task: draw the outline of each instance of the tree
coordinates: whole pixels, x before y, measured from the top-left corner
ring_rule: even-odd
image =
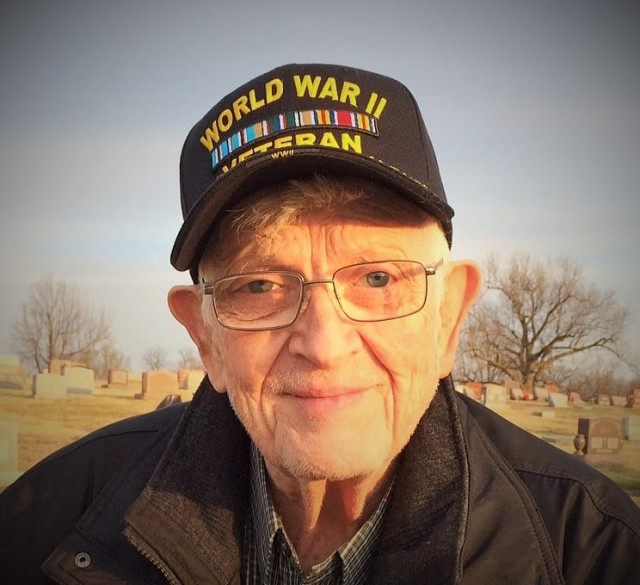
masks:
[[[475,371],[518,381],[524,389],[531,390],[537,381],[542,380],[560,360],[598,349],[620,355],[621,334],[628,320],[628,311],[620,306],[612,292],[604,291],[585,281],[580,263],[564,257],[548,263],[536,261],[524,254],[513,254],[504,267],[495,256],[490,256],[485,270],[486,288],[477,304],[472,310],[462,335],[460,364],[469,372],[475,363]]]
[[[95,374],[98,379],[108,379],[109,370],[116,369],[123,369],[128,370],[130,367],[130,359],[110,344],[105,344],[90,356],[85,359],[85,363],[95,371]]]
[[[563,386],[567,391],[579,393],[583,399],[588,401],[597,398],[598,394],[621,395],[626,395],[625,381],[616,375],[617,364],[610,360],[596,359],[591,359],[587,360],[582,360],[582,363],[572,369],[571,374],[564,382]]]
[[[142,357],[143,362],[147,370],[164,370],[167,366],[167,352],[161,346],[154,346],[147,349],[144,353]]]
[[[199,356],[195,350],[191,347],[185,347],[179,350],[179,359],[177,365],[177,369],[203,369],[203,365],[201,360]]]
[[[55,281],[50,275],[34,283],[31,287],[28,299],[23,303],[19,317],[13,326],[13,340],[18,354],[39,373],[47,370],[51,361],[57,359],[79,361],[110,341],[110,324],[104,309],[96,310],[81,291],[75,285],[62,281]]]

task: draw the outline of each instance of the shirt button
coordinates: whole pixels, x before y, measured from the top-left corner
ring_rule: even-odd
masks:
[[[88,567],[91,563],[91,559],[90,555],[86,552],[80,552],[75,555],[74,560],[75,565],[79,568],[84,568]]]

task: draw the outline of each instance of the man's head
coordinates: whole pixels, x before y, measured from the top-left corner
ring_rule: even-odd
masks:
[[[450,218],[435,215],[431,190],[419,200],[401,190],[402,186],[363,178],[361,173],[338,173],[331,164],[326,173],[280,178],[242,196],[224,194],[230,202],[207,229],[200,227],[207,241],[191,246],[190,258],[197,264],[181,265],[199,276],[200,285],[173,288],[168,299],[174,316],[186,327],[197,346],[215,390],[228,393],[233,408],[271,467],[298,478],[337,480],[364,476],[383,471],[404,447],[433,398],[439,379],[450,374],[460,327],[480,284],[476,266],[470,262],[449,262]],[[351,154],[340,162],[353,170],[361,167],[359,157],[349,163]],[[211,214],[211,207],[200,203],[201,214]],[[216,198],[215,186],[201,197]],[[181,233],[189,232],[198,222],[194,220]],[[326,154],[319,152],[315,162],[321,161]]]
[[[420,112],[411,93],[396,80],[373,73],[341,66],[292,64],[280,67],[258,77],[232,92],[215,105],[192,129],[184,143],[180,165],[181,201],[185,221],[177,237],[171,256],[172,264],[179,270],[194,269],[213,228],[224,212],[261,187],[295,178],[304,178],[316,174],[360,177],[390,188],[398,195],[415,203],[440,221],[447,239],[451,243],[453,211],[446,200],[435,155]]]

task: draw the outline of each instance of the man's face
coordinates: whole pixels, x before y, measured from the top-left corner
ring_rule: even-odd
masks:
[[[350,321],[341,310],[329,284],[306,287],[309,300],[293,325],[281,330],[249,332],[228,330],[213,324],[213,344],[218,348],[214,363],[206,364],[216,390],[228,392],[233,408],[269,464],[298,478],[338,480],[363,476],[385,469],[405,445],[433,397],[437,386],[441,348],[439,343],[441,275],[430,276],[427,304],[420,312],[400,319],[366,323]],[[306,280],[330,278],[337,268],[360,262],[406,258],[433,266],[446,252],[443,235],[435,225],[420,227],[391,227],[309,217],[275,232],[244,238],[227,273],[269,270],[298,271]]]

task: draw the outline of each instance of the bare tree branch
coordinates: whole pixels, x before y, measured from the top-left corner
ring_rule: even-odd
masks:
[[[147,370],[161,370],[166,369],[168,364],[167,359],[167,352],[161,346],[154,346],[147,349],[144,353],[142,357],[143,362]]]
[[[13,336],[15,347],[20,355],[40,373],[47,370],[51,361],[55,359],[63,359],[82,361],[102,345],[110,343],[110,324],[104,309],[96,311],[78,288],[63,281],[55,281],[49,276],[41,279],[32,285],[28,299],[23,303],[20,315],[13,328]]]
[[[204,367],[201,359],[197,352],[191,347],[185,347],[179,350],[179,359],[177,363],[177,369],[204,369]]]
[[[471,312],[461,338],[460,366],[455,372],[480,373],[518,380],[526,389],[531,389],[557,362],[592,350],[603,349],[621,358],[621,334],[628,320],[628,311],[620,306],[612,292],[602,291],[585,281],[580,264],[568,258],[560,258],[554,262],[535,261],[525,254],[513,254],[504,266],[495,255],[490,257],[486,265],[486,290]]]

